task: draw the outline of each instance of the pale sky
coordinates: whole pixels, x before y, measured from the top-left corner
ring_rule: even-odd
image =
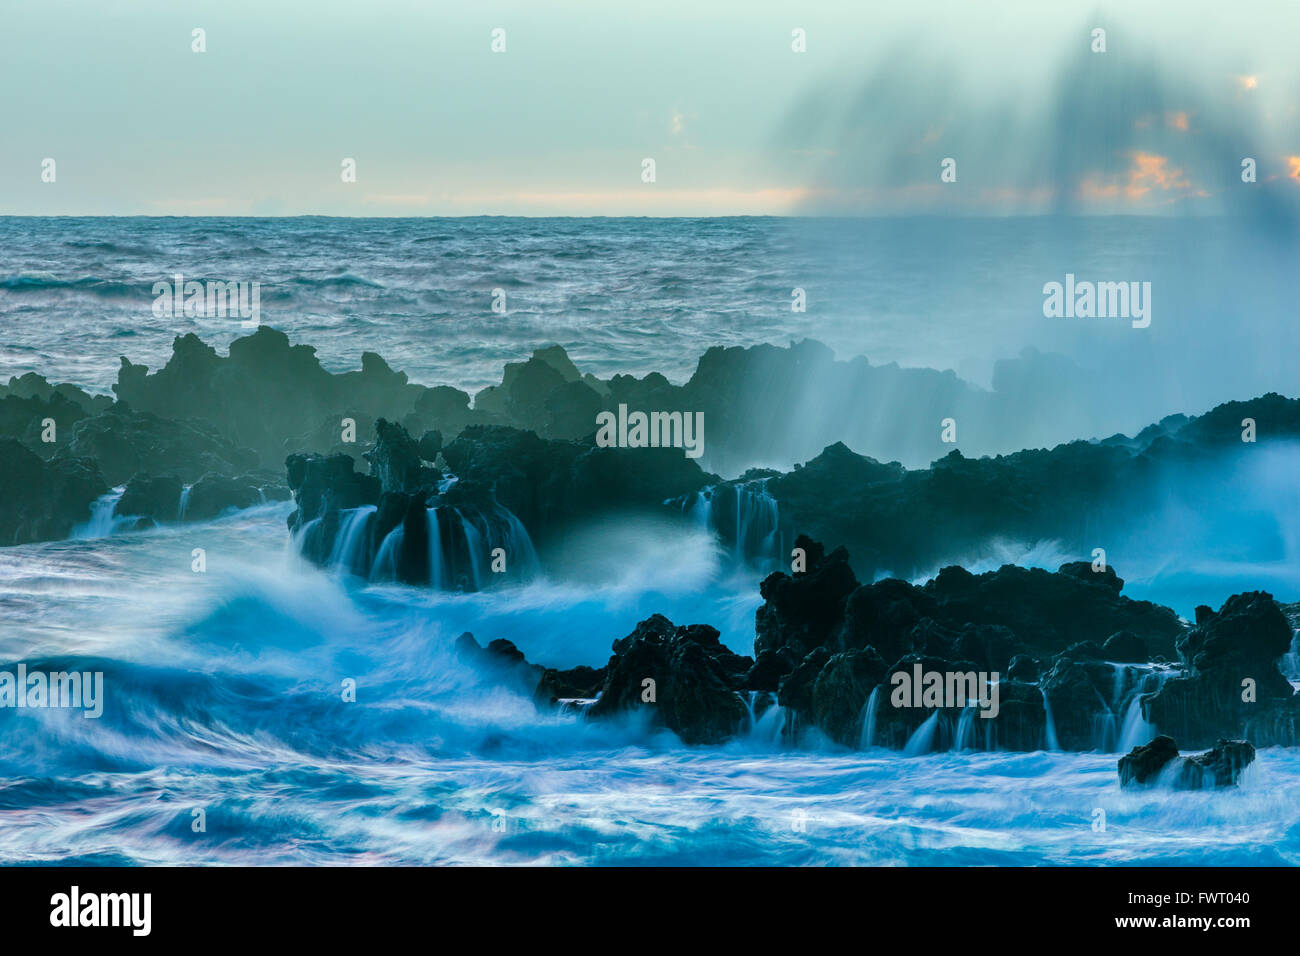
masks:
[[[649,4],[589,2],[417,2],[413,0],[4,0],[0,19],[0,215],[709,215],[855,212],[1218,211],[1233,192],[1241,156],[1257,158],[1261,186],[1300,196],[1300,3],[1269,0],[1222,3],[1149,2],[1089,6],[1034,0],[874,3],[671,0]],[[957,182],[940,184],[940,162],[956,158]],[[1107,53],[1090,51],[1093,27],[1107,29]],[[357,182],[341,182],[343,159],[356,159]],[[506,52],[491,52],[493,29],[505,29]],[[206,53],[192,52],[194,28],[205,30]],[[641,182],[645,158],[655,159],[656,182]],[[791,50],[795,28],[806,33],[806,53]],[[41,182],[44,160],[55,160],[55,182]]]

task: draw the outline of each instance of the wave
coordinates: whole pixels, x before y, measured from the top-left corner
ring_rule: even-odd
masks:
[[[346,272],[336,275],[319,277],[301,276],[291,280],[293,285],[308,288],[348,288],[352,287],[382,289],[386,288],[384,283]]]
[[[137,284],[118,279],[110,279],[92,275],[70,278],[60,277],[48,272],[25,272],[17,274],[0,277],[0,289],[20,293],[36,293],[48,291],[69,291],[83,293],[105,298],[139,297],[143,299],[151,298],[150,286],[145,283]]]

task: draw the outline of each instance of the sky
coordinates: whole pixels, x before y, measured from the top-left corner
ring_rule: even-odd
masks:
[[[649,4],[586,2],[416,2],[412,0],[3,0],[0,11],[0,215],[632,215],[677,216],[825,214],[1217,213],[1239,201],[1300,197],[1300,4],[1290,0],[1089,4],[1016,0],[900,3],[671,0]],[[1238,164],[1248,155],[1258,163],[1258,191],[1242,192]],[[955,159],[955,182],[941,182],[941,163]],[[1096,28],[1106,30],[1106,52],[1093,52]],[[346,159],[355,160],[356,182],[342,181]],[[204,30],[205,52],[194,52],[194,29]],[[644,160],[654,159],[654,182],[643,182]],[[491,49],[496,29],[504,30],[505,52]],[[793,50],[795,30],[804,31],[806,51]],[[41,178],[53,159],[54,182]]]

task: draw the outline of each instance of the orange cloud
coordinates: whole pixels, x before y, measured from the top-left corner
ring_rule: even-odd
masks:
[[[1128,154],[1131,164],[1126,173],[1108,177],[1098,172],[1089,173],[1080,183],[1078,191],[1080,198],[1090,201],[1108,201],[1127,200],[1135,203],[1156,198],[1163,193],[1176,193],[1163,201],[1172,202],[1189,195],[1205,197],[1204,190],[1192,192],[1192,185],[1182,169],[1170,166],[1168,157],[1136,150]]]
[[[1184,111],[1178,111],[1166,115],[1166,122],[1169,127],[1175,129],[1185,132],[1189,129],[1189,121],[1188,114]]]
[[[1140,198],[1156,188],[1162,191],[1190,189],[1190,184],[1180,168],[1170,168],[1167,157],[1135,150],[1131,155],[1133,163],[1128,172],[1128,182],[1125,188],[1125,195],[1132,199]]]
[[[1286,158],[1290,169],[1287,176],[1300,182],[1300,156],[1290,156]]]

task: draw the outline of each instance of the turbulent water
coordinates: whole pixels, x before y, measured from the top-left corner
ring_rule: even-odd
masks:
[[[53,710],[0,711],[0,860],[100,863],[313,863],[1016,864],[1051,863],[1292,864],[1300,861],[1300,753],[1264,749],[1237,789],[1218,793],[1120,792],[1113,753],[903,753],[780,747],[767,724],[724,748],[692,748],[633,723],[585,723],[573,714],[541,715],[530,701],[479,679],[451,650],[458,634],[512,639],[530,660],[548,666],[604,663],[610,644],[652,613],[716,626],[733,650],[752,653],[758,578],[719,545],[705,509],[694,527],[639,522],[577,530],[548,573],[524,584],[460,596],[371,583],[303,563],[286,540],[287,505],[265,505],[203,524],[124,534],[101,507],[69,541],[0,549],[0,665],[105,672],[103,717]],[[150,311],[152,283],[172,276],[263,282],[263,320],[316,347],[329,368],[356,368],[361,350],[375,351],[422,383],[477,387],[500,379],[502,365],[549,341],[564,344],[585,371],[688,374],[706,346],[818,337],[848,355],[980,372],[1027,344],[1064,347],[1081,332],[1043,326],[1039,288],[1069,270],[1120,279],[1162,274],[1190,232],[1212,258],[1232,238],[1216,223],[1101,221],[1066,230],[1049,223],[816,223],[773,220],[0,220],[0,377],[32,371],[106,392],[122,355],[157,366],[177,334],[192,330],[222,348],[241,332],[229,318],[158,319]],[[1172,570],[1151,564],[1133,593],[1186,608],[1262,582],[1255,567],[1195,554]],[[1133,403],[1137,422],[1281,386],[1272,363],[1211,378],[1188,368],[1185,393],[1147,392]],[[971,557],[975,568],[1013,558],[1050,566],[1072,556],[1035,543]],[[755,548],[774,533],[761,501],[740,510]],[[1233,297],[1223,288],[1186,321],[1192,326]],[[1144,728],[1111,727],[1108,744],[1130,743]],[[790,311],[794,286],[808,289],[809,312]],[[1272,321],[1268,289],[1254,302],[1258,322]],[[492,289],[506,289],[508,313],[491,312]],[[206,571],[192,570],[193,548],[205,549]],[[1233,331],[1239,352],[1255,339]]]
[[[1220,793],[1120,792],[1113,754],[934,754],[916,757],[875,749],[856,752],[783,749],[761,731],[726,747],[690,749],[636,725],[584,723],[575,716],[540,716],[529,701],[480,682],[452,653],[453,638],[471,622],[481,638],[512,635],[531,658],[551,663],[601,660],[609,641],[650,611],[735,624],[728,638],[739,649],[755,603],[736,597],[753,582],[729,581],[726,557],[702,541],[677,540],[665,555],[642,551],[639,566],[595,591],[555,581],[468,597],[355,584],[302,563],[284,547],[284,506],[264,506],[206,524],[0,550],[0,595],[7,622],[0,651],[5,661],[105,671],[106,705],[99,720],[60,710],[6,711],[0,741],[0,858],[10,861],[291,863],[1024,864],[1045,862],[1259,864],[1300,863],[1300,757],[1288,750],[1263,750],[1238,790]],[[706,556],[685,570],[661,559],[683,547]],[[207,549],[207,573],[191,571],[191,549]],[[344,702],[339,688],[348,677],[358,682],[356,702]],[[194,833],[195,808],[205,811],[206,832]],[[1094,830],[1097,808],[1105,812],[1106,830]]]

